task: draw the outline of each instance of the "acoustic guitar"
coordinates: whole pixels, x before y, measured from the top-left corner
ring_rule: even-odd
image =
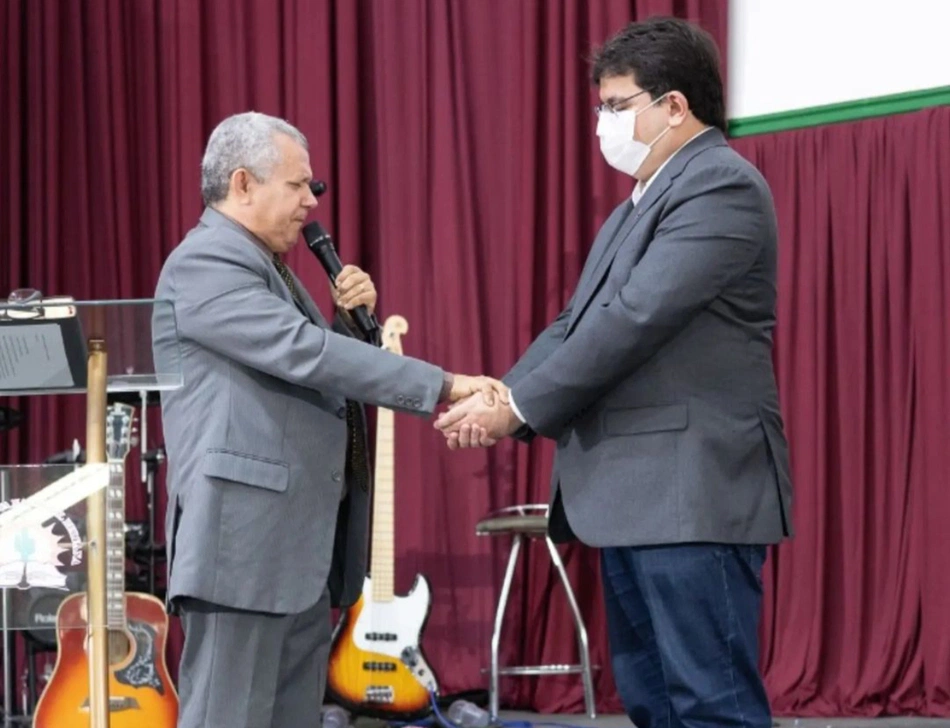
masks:
[[[395,596],[394,591],[394,412],[380,407],[378,412],[371,548],[371,567],[358,601],[344,613],[334,632],[328,668],[327,690],[329,699],[356,714],[392,720],[415,720],[431,712],[430,693],[438,694],[438,681],[420,646],[422,633],[429,614],[431,599],[430,587],[424,575],[417,575],[410,591],[406,596]],[[383,329],[383,349],[402,355],[401,336],[409,330],[406,319],[392,315],[385,321]]]
[[[168,672],[164,657],[168,630],[168,620],[163,603],[152,595],[125,592],[125,510],[124,461],[130,449],[134,411],[130,405],[117,403],[110,406],[107,416],[106,446],[110,477],[106,500],[107,504],[106,561],[109,676],[109,725],[113,728],[175,728],[178,712],[178,697]],[[52,674],[39,700],[34,717],[33,728],[88,728],[90,723],[86,593],[76,593],[63,600],[57,612],[57,660]]]

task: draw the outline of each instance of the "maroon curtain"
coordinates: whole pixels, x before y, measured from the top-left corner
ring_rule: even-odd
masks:
[[[950,141],[950,107],[897,116],[739,139],[733,144],[763,172],[775,196],[780,225],[779,304],[776,358],[783,409],[788,427],[795,487],[796,539],[774,551],[767,567],[767,599],[762,631],[764,669],[776,712],[805,715],[950,714],[950,586],[945,563],[950,550],[950,384]]]

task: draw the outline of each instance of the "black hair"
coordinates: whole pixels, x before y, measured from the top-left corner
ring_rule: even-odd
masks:
[[[630,24],[611,38],[595,53],[592,66],[593,82],[598,85],[603,78],[632,75],[637,85],[655,99],[672,91],[678,91],[685,96],[692,112],[703,123],[726,131],[726,117],[719,51],[711,36],[695,24],[676,18],[658,17]]]

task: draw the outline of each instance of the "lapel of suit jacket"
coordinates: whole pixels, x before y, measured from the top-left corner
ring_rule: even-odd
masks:
[[[579,292],[565,336],[570,334],[599,289],[609,270],[610,266],[620,249],[633,234],[639,222],[650,208],[662,197],[692,158],[707,148],[726,144],[724,136],[718,129],[710,129],[688,143],[674,155],[660,173],[634,207],[633,212],[624,219],[617,232],[609,242],[598,262],[578,287]],[[645,248],[651,239],[643,235],[638,242],[638,248]],[[638,259],[642,251],[638,250],[634,255],[634,260]]]
[[[324,328],[332,328],[324,317],[308,292],[301,284],[296,275],[291,271],[298,293],[298,295],[305,310],[304,311],[315,324]]]
[[[588,255],[588,259],[581,273],[577,286],[569,326],[574,322],[590,297],[589,285],[593,279],[593,271],[599,268],[602,262],[608,255],[610,249],[616,240],[623,224],[631,217],[633,205],[629,197],[626,202],[619,206],[615,210],[603,225]]]
[[[304,287],[292,269],[287,265],[287,269],[293,281],[297,294],[297,299],[295,299],[286,284],[280,276],[271,258],[267,259],[272,268],[273,275],[277,277],[280,290],[286,293],[286,298],[304,315],[313,323],[318,326],[329,329],[331,327],[318,308],[309,293]]]
[[[280,290],[286,293],[285,298],[294,305],[315,324],[324,328],[331,328],[306,290],[301,284],[298,277],[288,268],[295,284],[300,302],[295,301],[290,291],[282,279],[273,263],[271,251],[252,233],[242,225],[226,215],[212,208],[206,207],[200,219],[201,224],[211,227],[224,226],[236,231],[244,237],[264,256],[271,271],[272,276],[277,278]]]

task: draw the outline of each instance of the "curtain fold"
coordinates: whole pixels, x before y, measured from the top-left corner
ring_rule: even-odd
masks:
[[[779,292],[776,362],[792,457],[797,533],[795,540],[774,550],[767,572],[762,654],[769,692],[777,713],[800,715],[950,714],[950,624],[941,618],[950,607],[950,584],[942,568],[948,548],[950,410],[946,372],[950,369],[950,324],[947,317],[950,280],[950,107],[902,115],[738,139],[733,145],[761,170],[775,195],[780,227]]]

